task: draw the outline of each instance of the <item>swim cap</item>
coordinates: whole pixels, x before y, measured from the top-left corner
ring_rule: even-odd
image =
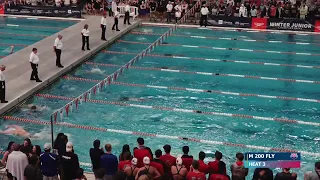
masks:
[[[31,107],[32,110],[34,110],[38,108],[34,105],[32,106]]]
[[[150,158],[148,157],[144,157],[143,159],[143,163],[147,165],[150,164]]]
[[[176,164],[178,165],[182,165],[182,161],[183,162],[181,157],[178,157],[176,160]]]
[[[133,165],[137,165],[137,161],[138,162],[137,158],[133,158],[131,161],[132,166]]]

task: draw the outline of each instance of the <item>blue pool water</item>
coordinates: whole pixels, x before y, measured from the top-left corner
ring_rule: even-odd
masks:
[[[252,145],[301,150],[311,152],[318,152],[320,139],[318,127],[295,124],[288,124],[271,121],[266,121],[200,114],[176,112],[92,103],[82,104],[79,109],[68,117],[64,117],[64,122],[69,123],[123,130],[162,134]],[[127,103],[209,111],[295,119],[311,122],[319,122],[319,103],[254,97],[247,97],[200,92],[178,91],[156,88],[136,87],[120,85],[112,85],[91,99],[119,102],[119,98],[124,97],[136,98],[144,101],[129,100]],[[213,76],[135,69],[130,69],[118,78],[118,82],[142,84],[146,85],[167,86],[259,94],[317,99],[320,97],[320,84],[300,83],[231,77]],[[158,68],[166,67],[170,69],[219,73],[311,80],[318,81],[319,69],[232,63],[233,62],[217,62],[165,57],[153,57],[147,56],[134,66]],[[151,53],[160,54],[168,54],[179,56],[226,59],[300,65],[319,66],[318,56],[312,56],[285,54],[276,54],[260,52],[226,51],[176,46],[159,46]],[[135,145],[137,136],[95,131],[83,130],[56,126],[53,131],[67,133],[69,138],[75,145],[75,150],[82,162],[90,162],[88,151],[95,139],[100,139],[102,144],[111,143],[115,154],[119,155],[123,144],[129,144],[132,149]],[[318,46],[308,45],[284,44],[204,39],[170,36],[165,43],[186,45],[234,48],[259,49],[288,52],[300,52],[318,54]],[[182,145],[190,145],[191,154],[197,157],[200,150],[214,152],[218,150],[224,153],[224,160],[228,166],[235,161],[236,152],[247,152],[256,150],[171,140],[146,137],[146,143],[152,150],[161,149],[164,144],[168,143],[173,146],[173,154],[180,154]],[[318,36],[298,36],[288,39],[288,35],[279,34],[218,31],[194,29],[178,29],[174,34],[197,36],[209,36],[284,41],[317,43],[320,39]],[[64,106],[68,101],[56,99],[48,99],[40,97],[34,97],[26,103],[40,105],[47,108],[41,112],[33,113],[21,108],[7,114],[16,117],[49,121],[51,112]],[[39,93],[70,97],[76,97],[92,87],[96,83],[70,80],[61,78],[56,83]],[[67,76],[101,80],[119,68],[84,64],[71,72]],[[32,139],[34,144],[43,144],[50,141],[50,127],[9,121],[1,123],[2,128],[9,124],[19,124],[33,134],[41,135],[42,139]],[[126,54],[110,54],[101,52],[87,61],[99,63],[123,65],[135,56]],[[105,50],[121,52],[138,53],[149,46],[146,44],[132,44],[121,42],[117,42]],[[136,35],[128,33],[120,40],[149,43],[153,43],[159,37],[154,35]],[[297,170],[299,177],[303,177],[304,171],[313,169],[314,157],[303,156],[302,168]],[[151,33],[164,33],[169,28],[151,27],[139,27],[132,31]],[[13,140],[21,143],[24,138],[0,135],[1,140],[0,147],[5,147],[8,141]]]
[[[50,36],[60,31],[65,28],[69,27],[77,23],[77,21],[50,20],[42,19],[32,19],[20,18],[4,17],[0,17],[0,57],[9,55],[9,52],[5,51],[7,50],[11,44],[15,46],[14,51],[15,52],[25,47],[35,43],[43,39],[47,36]]]

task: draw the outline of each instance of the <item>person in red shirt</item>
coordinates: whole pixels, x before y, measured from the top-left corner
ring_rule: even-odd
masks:
[[[164,167],[164,171],[166,172],[170,172],[171,171],[171,167],[176,165],[176,158],[174,156],[170,155],[171,150],[171,146],[167,144],[163,146],[164,152],[165,150],[165,155],[162,155],[160,158],[160,159],[164,164],[165,162],[166,167]]]
[[[123,170],[127,167],[125,166],[130,166],[131,164],[131,154],[130,152],[126,152],[122,154],[123,160],[119,162],[118,167],[118,171],[125,171]]]
[[[134,149],[134,157],[138,159],[138,162],[137,167],[140,168],[144,166],[143,162],[143,158],[146,157],[150,157],[148,158],[152,159],[152,152],[150,148],[144,146],[144,139],[140,137],[138,138],[137,139],[138,147]]]
[[[208,165],[209,166],[208,171],[210,175],[213,174],[218,174],[219,170],[219,165],[220,163],[220,168],[222,168],[221,171],[223,171],[225,175],[226,173],[226,164],[222,161],[221,160],[223,156],[221,152],[217,151],[215,153],[215,161],[209,162]]]
[[[187,180],[206,180],[206,178],[205,174],[199,171],[199,162],[195,160],[194,159],[190,168],[190,172],[188,172],[187,176]]]
[[[208,165],[204,163],[204,158],[205,160],[206,154],[202,151],[200,152],[199,153],[199,161],[198,159],[199,167],[199,171],[205,173],[203,174],[207,174],[208,172],[208,167],[209,167]]]
[[[230,178],[225,172],[225,163],[223,161],[219,161],[218,164],[218,172],[210,175],[208,179],[209,180],[230,180]]]
[[[155,151],[155,155],[156,157],[151,161],[150,166],[152,166],[156,168],[160,174],[160,175],[164,175],[164,168],[165,164],[159,159],[162,155],[162,151],[159,149]]]
[[[192,165],[193,160],[193,156],[189,155],[188,156],[189,151],[189,147],[187,146],[183,146],[183,150],[182,148],[184,154],[181,156],[181,157],[183,161],[183,165],[187,168],[188,172],[190,170],[190,166]]]

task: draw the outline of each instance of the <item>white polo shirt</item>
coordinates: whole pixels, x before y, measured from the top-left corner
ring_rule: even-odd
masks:
[[[130,7],[131,6],[127,5],[125,7],[125,12],[130,12]]]
[[[32,51],[30,55],[29,62],[30,62],[34,64],[38,64],[39,62],[39,60],[38,55],[33,52]]]
[[[107,24],[107,18],[103,17],[101,19],[101,25],[102,25],[106,26]]]
[[[89,36],[89,30],[85,29],[84,28],[81,32],[83,36]]]
[[[3,73],[4,72],[0,70],[0,81],[5,81],[5,77]]]
[[[56,48],[56,49],[60,49],[60,51],[63,47],[63,44],[61,40],[57,37],[55,40],[54,45]]]
[[[114,17],[118,19],[119,17],[119,11],[116,11],[114,15]]]
[[[167,7],[166,5],[167,12],[172,12],[173,6],[172,4],[167,4]]]
[[[201,15],[207,15],[209,12],[208,8],[206,7],[202,7],[201,10]]]

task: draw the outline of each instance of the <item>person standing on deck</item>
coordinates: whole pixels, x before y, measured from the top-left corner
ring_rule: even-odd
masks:
[[[81,31],[82,39],[82,50],[85,51],[84,46],[85,48],[85,43],[87,46],[87,50],[90,50],[89,45],[89,33],[88,26],[89,28],[88,24],[85,24],[83,30]]]
[[[115,30],[116,27],[116,31],[120,31],[118,28],[119,13],[119,8],[117,8],[114,14],[114,23],[112,29],[113,30]]]
[[[30,80],[36,80],[36,82],[43,82],[39,79],[38,74],[38,68],[39,58],[37,54],[37,48],[33,48],[31,53],[30,56],[29,61],[31,64],[32,71],[31,75]]]
[[[61,64],[61,56],[63,44],[61,40],[62,39],[62,35],[59,34],[57,38],[55,40],[53,48],[54,48],[54,52],[56,53],[56,66],[60,68],[64,68],[63,67]]]
[[[200,23],[200,27],[203,26],[205,26],[206,28],[207,24],[207,18],[209,11],[207,7],[206,8],[206,4],[205,3],[201,9],[201,14]]]
[[[130,7],[129,2],[126,2],[125,8],[125,12],[124,23],[125,25],[127,21],[129,26],[130,24],[131,26],[130,19]]]
[[[101,30],[102,28],[101,40],[106,41],[105,35],[107,22],[106,15],[106,13],[104,13],[102,18],[101,19]]]
[[[6,67],[4,65],[0,65],[0,102],[3,103],[7,103],[9,102],[5,100],[5,91],[6,87],[5,82],[5,76],[3,75],[3,71],[4,71]]]

